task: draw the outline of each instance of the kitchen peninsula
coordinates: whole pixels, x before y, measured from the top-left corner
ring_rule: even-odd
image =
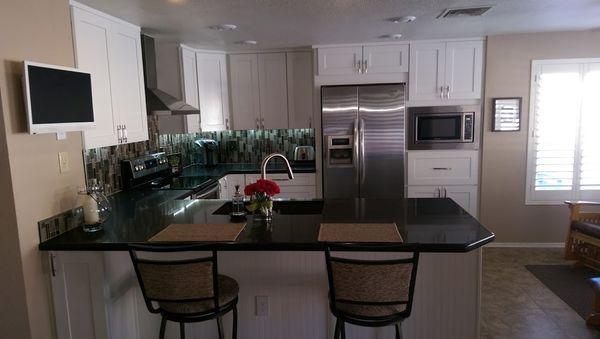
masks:
[[[404,328],[406,337],[425,338],[473,338],[477,336],[480,298],[481,246],[493,240],[493,234],[450,199],[341,199],[333,200],[277,201],[271,228],[254,222],[250,216],[244,229],[235,242],[210,244],[210,248],[219,251],[219,271],[236,278],[240,285],[239,338],[330,338],[333,328],[333,319],[328,310],[326,273],[323,252],[325,245],[317,240],[320,224],[324,222],[395,222],[406,246],[415,246],[422,252],[419,266],[413,311]],[[105,223],[103,232],[92,236],[76,228],[40,244],[39,249],[50,252],[52,281],[58,332],[66,337],[127,338],[147,338],[157,335],[160,318],[147,312],[126,250],[128,244],[142,244],[171,224],[228,223],[229,219],[223,200],[178,200],[161,192],[164,196],[145,204],[127,204],[134,200],[119,194],[112,196],[113,214]],[[347,335],[362,338],[375,338],[391,329],[369,329],[350,326]],[[189,332],[194,336],[215,336],[216,328],[208,323],[189,325]],[[267,315],[258,316],[255,307],[256,297],[268,297]],[[174,335],[177,329],[167,326],[167,336]],[[360,256],[373,254],[360,252]]]

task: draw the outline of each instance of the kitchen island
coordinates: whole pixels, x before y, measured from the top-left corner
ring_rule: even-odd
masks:
[[[422,252],[418,272],[412,316],[403,324],[405,337],[424,338],[475,338],[478,332],[481,262],[481,246],[493,240],[493,234],[450,199],[354,199],[340,200],[281,202],[269,228],[248,218],[246,226],[235,242],[210,244],[210,248],[219,250],[219,271],[235,278],[240,284],[239,318],[239,338],[332,338],[333,320],[328,308],[327,285],[323,252],[325,245],[317,240],[320,222],[395,222],[406,245],[415,246]],[[50,272],[59,337],[134,338],[148,338],[157,336],[160,319],[146,310],[126,249],[128,244],[144,242],[171,224],[229,223],[228,215],[218,213],[226,201],[212,200],[169,200],[156,205],[122,206],[113,198],[113,215],[105,223],[102,233],[90,235],[77,228],[41,243],[39,249],[50,252]],[[348,336],[358,338],[392,337],[391,328],[373,329],[348,326]],[[212,322],[188,325],[189,338],[216,337],[216,327]],[[269,305],[266,315],[255,308],[256,296],[267,296]],[[167,327],[167,337],[177,337],[175,324]],[[357,256],[371,256],[373,253],[358,253]]]

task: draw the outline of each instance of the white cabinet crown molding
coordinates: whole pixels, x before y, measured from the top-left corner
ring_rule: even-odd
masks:
[[[139,32],[141,32],[141,27],[131,23],[110,15],[88,6],[73,0],[69,1],[70,6],[84,10],[93,14],[123,25],[128,26],[133,29],[135,29]]]

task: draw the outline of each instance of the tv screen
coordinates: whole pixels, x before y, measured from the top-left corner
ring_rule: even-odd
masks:
[[[69,68],[39,64],[25,61],[25,94],[28,113],[30,133],[58,132],[83,130],[93,126],[94,122],[94,115],[92,98],[91,77],[89,73]]]

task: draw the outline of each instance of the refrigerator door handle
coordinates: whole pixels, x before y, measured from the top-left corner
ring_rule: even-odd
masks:
[[[359,130],[360,148],[360,152],[359,157],[361,161],[360,168],[361,178],[361,182],[360,180],[361,185],[364,184],[366,176],[365,163],[365,151],[364,130],[364,119],[361,118],[359,121]]]
[[[354,121],[353,128],[353,140],[354,138],[353,157],[354,157],[353,162],[355,173],[355,180],[356,184],[359,184],[360,175],[359,174],[359,161],[360,157],[359,148],[359,119],[355,119]]]

